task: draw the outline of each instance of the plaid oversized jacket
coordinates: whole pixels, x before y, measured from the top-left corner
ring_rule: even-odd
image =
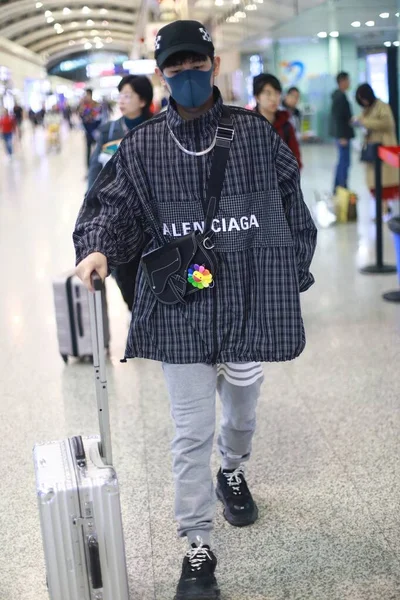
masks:
[[[257,113],[231,106],[235,135],[230,152],[218,214],[213,223],[215,249],[220,262],[214,288],[201,290],[190,297],[187,303],[169,306],[159,303],[139,270],[136,296],[125,354],[126,358],[143,357],[174,364],[267,361],[286,361],[296,357],[304,350],[305,340],[299,293],[308,289],[315,282],[309,270],[316,243],[316,229],[302,196],[296,159],[267,121]],[[212,159],[212,152],[200,157],[188,155],[181,150],[171,136],[169,128],[184,147],[192,151],[204,150],[212,144],[222,109],[222,100],[217,89],[213,109],[194,121],[183,121],[172,103],[166,111],[135,129],[125,137],[118,151],[105,167],[88,193],[79,214],[73,236],[77,263],[96,250],[107,256],[109,268],[128,261],[143,248],[144,232],[152,238],[145,251],[157,248],[168,239],[201,229],[204,219],[201,200],[204,196]]]

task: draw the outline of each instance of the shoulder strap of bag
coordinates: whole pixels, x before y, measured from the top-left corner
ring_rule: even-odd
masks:
[[[223,106],[222,116],[219,122],[216,135],[216,144],[212,160],[211,170],[206,193],[206,199],[203,205],[205,217],[205,222],[204,231],[210,238],[213,234],[212,227],[213,220],[218,212],[219,205],[230,148],[234,138],[234,129],[230,111],[226,106]]]

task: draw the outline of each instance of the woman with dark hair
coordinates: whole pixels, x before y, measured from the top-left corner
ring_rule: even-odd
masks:
[[[300,169],[302,167],[299,144],[297,138],[294,127],[291,122],[291,114],[286,110],[279,109],[281,102],[282,87],[280,82],[274,75],[262,73],[254,78],[253,83],[253,92],[257,105],[255,110],[267,119],[278,134],[288,146],[293,153],[298,163]]]
[[[88,179],[88,189],[90,189],[104,166],[116,151],[123,137],[130,131],[147,120],[152,116],[150,110],[153,99],[153,86],[147,77],[143,76],[128,75],[122,78],[118,86],[119,95],[118,102],[122,115],[120,119],[106,123],[100,129],[100,135],[94,152],[91,158]],[[115,278],[130,312],[133,304],[136,277],[141,257],[140,253],[127,263],[119,265],[113,272]]]
[[[122,115],[120,119],[106,123],[100,129],[100,135],[94,152],[91,158],[88,179],[88,188],[90,189],[105,163],[112,155],[112,150],[117,148],[119,143],[128,132],[151,117],[150,108],[153,98],[153,90],[152,85],[148,78],[144,76],[129,75],[122,78],[118,86],[119,95],[118,102],[119,108]]]
[[[397,141],[395,121],[390,106],[382,101],[377,99],[372,88],[367,82],[358,87],[356,94],[356,101],[363,109],[361,115],[353,119],[354,123],[363,126],[367,131],[365,141],[366,144],[379,144],[385,146],[397,146]],[[384,200],[392,200],[398,198],[399,190],[398,169],[382,163],[382,196]],[[373,195],[375,195],[375,180],[374,163],[366,163],[366,174],[368,187]]]

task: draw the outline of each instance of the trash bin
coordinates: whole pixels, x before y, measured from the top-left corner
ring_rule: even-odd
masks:
[[[400,283],[400,217],[396,217],[391,219],[388,223],[389,228],[392,232],[394,241],[396,255],[397,271]],[[383,297],[385,300],[393,302],[400,302],[400,289],[395,291],[384,293]]]

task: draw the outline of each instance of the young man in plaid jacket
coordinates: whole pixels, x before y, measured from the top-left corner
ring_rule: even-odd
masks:
[[[301,194],[297,162],[290,150],[261,115],[243,109],[230,107],[234,131],[218,212],[213,222],[215,250],[219,261],[215,286],[192,295],[185,304],[166,305],[159,302],[140,271],[125,358],[142,357],[162,362],[176,431],[172,446],[176,492],[175,509],[179,535],[188,537],[189,546],[177,590],[176,600],[212,600],[220,596],[215,576],[216,558],[210,547],[216,497],[210,465],[215,425],[215,401],[217,389],[223,405],[222,427],[218,440],[221,462],[215,490],[224,507],[224,517],[235,527],[255,523],[259,512],[246,483],[243,465],[250,457],[256,418],[256,407],[263,376],[262,362],[291,360],[303,352],[305,341],[299,293],[308,289],[314,281],[309,269],[316,243],[316,229]],[[161,29],[155,41],[158,73],[172,96],[168,110],[127,134],[114,158],[108,163],[87,196],[79,214],[74,235],[79,275],[90,290],[93,270],[104,279],[112,267],[128,261],[142,249],[145,233],[151,240],[145,252],[155,249],[173,237],[177,238],[204,226],[203,204],[212,160],[217,127],[222,113],[223,101],[214,81],[221,67],[210,36],[202,24],[192,21],[177,21]]]

